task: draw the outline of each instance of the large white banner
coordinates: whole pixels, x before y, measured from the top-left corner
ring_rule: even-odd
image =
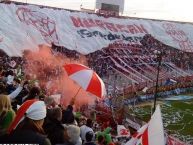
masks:
[[[54,43],[57,45],[64,46],[72,50],[76,50],[81,53],[86,54],[90,53],[114,43],[135,44],[139,44],[142,37],[146,34],[150,34],[161,42],[179,49],[192,52],[193,50],[193,25],[189,24],[176,23],[164,21],[156,21],[141,19],[131,19],[109,18],[100,17],[94,14],[88,14],[84,12],[72,12],[64,10],[45,8],[41,8],[37,6],[31,5],[26,5],[6,4],[0,3],[0,49],[2,49],[11,56],[21,56],[23,51],[24,50],[29,49],[34,51],[38,49],[38,45],[43,44],[51,45],[49,44]]]

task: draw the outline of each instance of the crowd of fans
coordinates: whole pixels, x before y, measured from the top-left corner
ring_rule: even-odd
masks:
[[[25,58],[17,57],[9,57],[1,51],[0,54],[0,143],[20,143],[18,144],[29,143],[43,145],[82,145],[104,145],[119,144],[121,142],[113,141],[111,136],[112,130],[109,126],[113,122],[115,126],[117,124],[113,119],[111,114],[109,115],[109,110],[103,107],[99,109],[103,112],[97,116],[103,119],[98,122],[92,115],[82,116],[75,112],[72,103],[67,106],[62,106],[56,103],[54,99],[48,96],[49,92],[40,86],[29,77],[27,76],[32,74],[32,70],[30,62],[25,61]],[[157,58],[154,54],[154,50],[160,50],[166,53],[163,57],[163,62],[171,62],[180,68],[185,69],[192,69],[192,54],[180,51],[165,45],[155,39],[151,35],[147,35],[141,40],[141,44],[135,45],[129,45],[125,47],[117,47],[111,46],[87,55],[88,63],[90,67],[98,73],[101,77],[106,76],[115,71],[117,71],[140,83],[141,86],[134,86],[140,90],[144,87],[142,84],[152,83],[152,81],[156,76]],[[61,72],[60,67],[56,66],[46,65],[39,60],[31,62],[38,66],[38,76],[40,80],[50,81],[54,75],[56,80]],[[193,87],[192,78],[183,77],[181,78],[177,78],[178,83],[174,85],[163,86],[158,88],[158,92],[163,92],[177,88]],[[53,53],[59,53],[59,55],[64,55],[69,58],[78,59],[80,58],[80,54],[74,50],[69,50],[63,47],[52,45]],[[160,78],[165,79],[170,75],[167,66],[163,66],[160,72]],[[154,93],[155,88],[151,88],[145,93],[149,94]],[[28,69],[28,74],[24,74],[24,70],[23,66]],[[122,113],[119,114],[118,121],[121,122]],[[124,93],[130,92],[124,89]]]
[[[16,57],[8,57],[5,53],[0,52],[0,115],[0,143],[34,143],[42,145],[58,144],[81,145],[79,144],[92,145],[96,144],[103,145],[118,144],[121,142],[113,141],[110,134],[115,132],[115,128],[107,128],[112,125],[116,126],[117,122],[121,123],[122,117],[109,114],[110,111],[104,107],[98,108],[102,113],[98,112],[98,120],[90,114],[84,115],[84,109],[81,116],[74,112],[73,105],[63,106],[55,102],[54,98],[50,97],[50,92],[39,84],[32,79],[33,71],[34,69],[31,63],[36,64],[38,70],[36,78],[38,80],[44,80],[47,82],[54,78],[57,80],[57,76],[62,72],[60,67],[56,65],[42,63],[45,61],[34,60],[36,61],[25,61],[26,58]],[[128,45],[124,48],[111,46],[87,55],[88,65],[93,69],[102,77],[107,75],[116,71],[122,73],[136,81],[144,84],[148,82],[151,83],[152,79],[155,78],[157,57],[152,53],[158,48],[162,48],[164,52],[170,54],[177,53],[176,51],[162,44],[149,35],[146,35],[142,40],[140,45]],[[191,78],[185,77],[179,77],[175,79],[179,82],[176,85],[160,87],[157,91],[161,92],[181,87],[183,88],[192,86]],[[52,49],[53,53],[59,53],[73,59],[79,59],[80,55],[78,52],[68,50],[65,48],[53,45]],[[168,70],[163,64],[163,68],[160,73],[163,78],[168,75]],[[168,62],[176,61],[174,57],[170,56],[163,58],[163,62]],[[183,59],[189,60],[191,55],[180,53],[179,56],[187,56]],[[146,92],[148,94],[154,93],[154,87]],[[128,92],[125,87],[124,94]],[[137,89],[143,89],[138,86]],[[139,91],[135,89],[134,91]]]
[[[94,128],[93,124],[95,120],[88,119],[85,117],[79,118],[74,114],[72,105],[69,105],[65,108],[55,104],[54,99],[47,97],[41,97],[39,88],[33,86],[26,95],[27,96],[23,101],[23,97],[21,103],[16,103],[18,96],[13,96],[13,92],[18,91],[18,88],[10,94],[5,90],[0,93],[6,95],[0,95],[0,143],[31,143],[43,145],[56,144],[93,144],[91,145],[98,144],[104,145],[107,144],[105,137],[102,135],[97,135],[96,131],[99,131],[99,127]],[[24,84],[20,83],[19,87],[23,88]],[[112,139],[107,143],[112,145]],[[15,103],[17,104],[16,108],[12,107]]]
[[[111,45],[109,46],[110,47],[104,48],[88,55],[88,58],[90,67],[94,67],[93,69],[100,75],[102,76],[107,75],[108,70],[109,71],[113,68],[118,71],[121,72],[127,76],[131,77],[134,80],[141,83],[147,81],[152,80],[156,77],[157,67],[157,57],[154,53],[155,50],[159,50],[165,52],[165,54],[162,59],[163,65],[161,69],[160,76],[160,78],[164,78],[168,77],[170,72],[168,68],[163,63],[172,61],[170,54],[171,48],[168,47],[170,46],[166,46],[160,42],[159,42],[149,35],[147,35],[141,40],[141,44],[137,45],[129,45],[125,46],[117,45],[115,43],[115,46]],[[172,62],[175,63],[175,61]]]
[[[178,69],[183,69],[181,70],[185,72],[191,70],[191,58],[192,54],[184,52],[168,46],[155,39],[151,35],[147,34],[143,38],[140,42],[140,44],[126,45],[122,45],[118,43],[112,44],[107,47],[89,54],[85,57],[87,57],[89,67],[96,71],[99,76],[103,78],[103,77],[107,77],[111,74],[117,72],[126,76],[134,82],[135,86],[131,85],[132,86],[125,86],[124,93],[130,93],[133,91],[133,87],[138,88],[137,92],[145,87],[151,88],[151,87],[155,86],[156,79],[157,73],[157,65],[158,59],[156,53],[155,55],[155,50],[158,50],[162,52],[162,64],[160,68],[159,77],[159,84],[161,84],[169,78],[173,78],[177,80],[182,77],[178,73]],[[59,47],[53,44],[53,50],[54,50],[74,59],[78,59],[79,54],[78,52],[69,50],[63,47]],[[178,77],[174,75],[178,74]]]
[[[177,81],[174,83],[169,84],[171,85],[164,85],[164,84],[158,88],[158,92],[164,92],[174,90],[178,88],[189,88],[193,86],[192,78],[193,78],[192,76],[188,76],[184,77],[181,77],[175,80]],[[148,94],[154,94],[155,92],[155,88],[153,87],[146,92]]]
[[[38,85],[25,74],[23,66],[30,65],[25,63],[25,58],[17,58],[9,57],[1,51],[0,62],[0,130],[0,143],[30,143],[43,145],[58,144],[67,145],[65,144],[74,145],[79,145],[83,144],[88,145],[93,145],[97,144],[102,145],[119,144],[119,142],[112,141],[111,134],[112,129],[108,128],[110,124],[104,124],[96,119],[96,117],[93,117],[93,113],[85,115],[84,111],[77,113],[74,112],[73,104],[69,104],[68,106],[63,106],[57,103],[56,103],[55,99],[49,96],[49,93]],[[45,73],[42,77],[53,75],[57,72],[52,72],[42,71]],[[45,68],[41,62],[35,62],[41,67]]]
[[[102,49],[88,55],[88,62],[89,66],[95,70],[101,77],[108,76],[110,72],[115,71],[125,75],[135,83],[135,86],[129,86],[125,88],[125,93],[131,93],[133,87],[138,88],[139,91],[145,87],[151,88],[149,87],[155,86],[156,79],[157,75],[157,69],[158,57],[156,53],[155,55],[155,50],[159,50],[162,54],[162,61],[159,74],[159,82],[165,82],[169,78],[175,77],[175,79],[181,78],[179,72],[178,68],[185,72],[186,72],[191,64],[191,58],[192,54],[190,53],[183,52],[165,45],[152,37],[152,36],[148,34],[143,37],[141,44],[135,45],[128,45],[124,46],[116,44]],[[182,64],[182,60],[184,60]],[[178,76],[174,75],[178,74]]]

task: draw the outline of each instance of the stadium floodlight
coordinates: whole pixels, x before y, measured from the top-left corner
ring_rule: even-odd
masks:
[[[158,64],[157,69],[156,84],[155,92],[154,97],[154,105],[152,113],[154,113],[154,112],[156,108],[156,102],[158,94],[157,96],[158,92],[158,88],[159,80],[159,74],[161,66],[161,64],[163,53],[160,51],[156,50],[153,52],[157,57],[157,62]]]

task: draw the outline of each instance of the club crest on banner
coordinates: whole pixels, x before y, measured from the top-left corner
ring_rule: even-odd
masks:
[[[41,12],[35,11],[30,10],[32,9],[21,7],[19,7],[16,12],[17,15],[20,21],[28,25],[32,25],[33,26],[40,32],[44,39],[48,44],[54,43],[55,44],[59,44],[58,40],[58,36],[56,30],[56,25],[55,21],[51,19],[45,14]]]

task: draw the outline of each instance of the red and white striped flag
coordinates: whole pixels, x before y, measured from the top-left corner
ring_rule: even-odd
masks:
[[[137,132],[126,144],[127,145],[165,145],[164,132],[163,128],[163,124],[161,115],[160,106],[158,105],[148,124],[147,124],[140,128]]]

